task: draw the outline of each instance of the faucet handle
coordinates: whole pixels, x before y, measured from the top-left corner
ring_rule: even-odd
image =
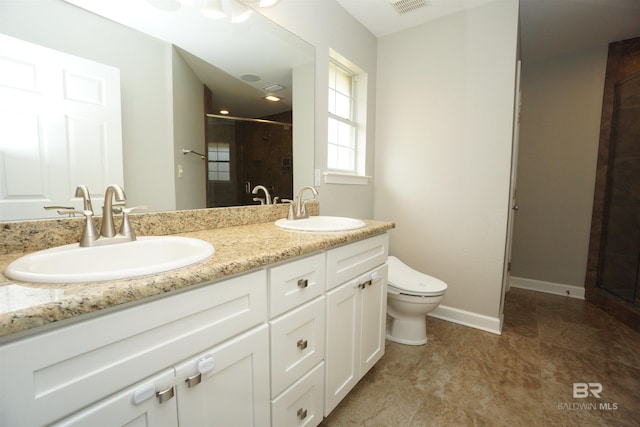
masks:
[[[136,236],[134,231],[129,222],[129,213],[138,210],[147,210],[149,206],[139,206],[135,207],[127,208],[122,208],[123,217],[121,226],[119,232],[119,234],[125,237],[129,237],[131,240],[135,240]]]
[[[46,210],[55,210],[61,215],[68,214],[70,218],[71,217],[75,216],[73,212],[68,212],[69,211],[73,211],[75,207],[71,206],[52,205],[48,205],[43,207]],[[60,212],[63,210],[68,211],[64,213]]]
[[[128,214],[134,211],[143,210],[147,210],[149,209],[148,206],[135,206],[137,207],[123,208],[122,207],[122,212]]]
[[[61,209],[57,211],[61,215],[69,214],[70,216],[76,214],[81,214],[85,216],[85,224],[79,244],[82,247],[92,246],[94,242],[98,239],[98,234],[94,223],[92,218],[94,214],[92,210]]]
[[[295,210],[295,201],[290,199],[284,199],[284,198],[280,200],[284,203],[289,203],[289,206],[287,218],[288,220],[292,220],[296,219]]]
[[[57,209],[58,214],[63,215],[75,216],[76,214],[83,215],[87,217],[93,216],[93,211],[89,210],[81,210],[70,207],[56,206],[53,206],[49,207],[45,207],[45,209]]]

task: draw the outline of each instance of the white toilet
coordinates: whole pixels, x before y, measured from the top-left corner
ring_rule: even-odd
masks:
[[[422,345],[427,343],[426,326],[426,314],[434,310],[440,303],[447,288],[447,284],[438,279],[415,270],[411,268],[394,256],[388,256],[387,325],[386,338],[392,341],[409,345]]]

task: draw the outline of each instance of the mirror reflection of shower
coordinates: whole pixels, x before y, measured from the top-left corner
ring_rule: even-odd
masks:
[[[207,207],[234,206],[257,204],[253,199],[252,189],[257,185],[262,185],[268,189],[272,197],[293,199],[292,127],[292,112],[288,111],[260,119],[243,118],[211,114],[207,114],[206,120],[207,196]]]

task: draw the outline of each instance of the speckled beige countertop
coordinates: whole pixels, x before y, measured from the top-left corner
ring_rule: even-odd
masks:
[[[383,233],[395,226],[391,222],[367,220],[365,228],[344,232],[318,233],[284,231],[276,227],[272,221],[282,216],[282,208],[260,209],[261,215],[255,215],[243,208],[226,208],[222,209],[189,211],[178,217],[183,226],[179,227],[166,225],[171,221],[164,217],[162,232],[154,233],[159,228],[147,227],[146,223],[159,222],[158,214],[147,214],[138,218],[136,225],[145,231],[144,235],[174,234],[202,239],[211,243],[215,248],[215,255],[200,263],[160,274],[130,279],[78,284],[37,284],[13,281],[0,274],[0,342],[66,322],[71,319],[108,309],[129,304],[219,279]],[[46,244],[33,246],[29,241],[41,234],[56,234],[43,231],[56,228],[50,224],[34,221],[22,223],[0,223],[0,241],[4,246],[4,253],[0,253],[0,272],[4,270],[10,262],[30,252],[47,247],[68,243],[70,239],[75,239],[78,232],[77,221],[71,220],[74,226],[63,222],[64,230],[73,229],[73,235],[50,241]],[[236,218],[225,221],[217,220],[214,225],[207,223],[200,215],[210,216],[212,212]],[[202,227],[219,227],[195,230],[193,218]],[[20,251],[8,250],[10,239]],[[41,227],[40,231],[34,230],[33,223]],[[265,222],[250,223],[252,219]]]

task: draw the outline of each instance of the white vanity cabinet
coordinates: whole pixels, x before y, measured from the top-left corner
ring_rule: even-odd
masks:
[[[323,413],[325,335],[325,252],[289,262],[269,269],[269,276],[271,351],[271,374],[272,426],[284,427],[293,426],[316,426],[323,420]]]
[[[236,358],[243,363],[249,356],[254,366],[264,366],[250,371],[252,384],[269,384],[266,279],[266,272],[261,270],[92,318],[29,337],[0,345],[0,426],[34,426],[47,425],[74,415],[80,420],[84,416],[91,417],[90,411],[103,414],[112,413],[114,422],[124,403],[130,413],[140,412],[142,419],[152,417],[146,411],[165,410],[166,405],[177,405],[171,395],[182,391],[174,384],[185,380],[175,376],[176,369],[183,361],[206,354],[206,350],[215,346],[226,351],[222,365],[232,365],[229,359]],[[254,404],[243,409],[243,413],[254,412],[254,418],[270,419],[268,386],[264,386],[265,393],[255,396]],[[247,373],[240,369],[226,369],[226,384],[246,384]],[[145,389],[146,378],[163,378],[167,370],[174,376],[172,384],[151,381],[152,389]],[[243,347],[245,341],[260,345],[262,350],[249,355]],[[133,395],[137,391],[142,394],[147,409],[136,408]],[[262,329],[245,340],[233,338],[260,325]],[[228,387],[225,394],[231,399],[235,392],[244,399],[246,391]],[[158,392],[166,392],[161,399],[167,401],[159,405]],[[178,414],[185,401],[178,398]],[[199,393],[198,399],[206,398],[207,393]],[[207,404],[201,401],[193,406]]]
[[[0,426],[106,426],[127,425],[163,427],[213,425],[240,427],[261,426],[317,426],[384,353],[384,329],[386,318],[386,267],[388,236],[383,234],[300,258],[126,307],[101,313],[35,334],[0,344]]]
[[[327,320],[325,402],[324,416],[328,415],[364,375],[384,354],[386,317],[386,306],[388,238],[386,234],[327,251],[328,291],[326,295],[327,311]]]

